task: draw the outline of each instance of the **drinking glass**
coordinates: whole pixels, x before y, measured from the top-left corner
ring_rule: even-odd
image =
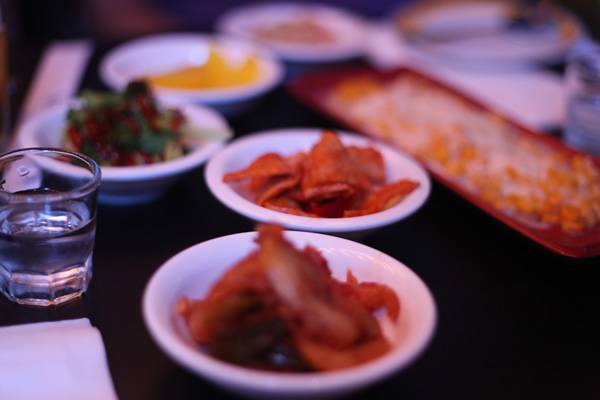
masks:
[[[596,155],[600,157],[600,44],[591,43],[576,52],[569,61],[566,72],[567,104],[565,127],[565,142],[571,146]]]
[[[21,304],[46,306],[59,304],[79,296],[86,291],[92,275],[92,257],[95,235],[97,194],[100,181],[100,169],[97,163],[84,155],[56,149],[32,148],[17,150],[0,156],[0,291],[9,299]]]

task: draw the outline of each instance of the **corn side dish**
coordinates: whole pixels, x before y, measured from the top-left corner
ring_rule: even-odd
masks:
[[[339,82],[326,98],[326,105],[329,109],[365,131],[391,142],[416,156],[432,170],[480,197],[498,209],[531,226],[542,228],[557,226],[566,232],[575,234],[596,226],[600,220],[600,174],[590,157],[564,152],[522,133],[498,115],[480,109],[445,90],[417,76],[397,76],[385,84],[375,78],[359,76]]]

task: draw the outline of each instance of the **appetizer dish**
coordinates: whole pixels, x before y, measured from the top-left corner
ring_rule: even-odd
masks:
[[[534,62],[554,62],[562,60],[568,50],[581,36],[583,31],[579,22],[565,10],[548,1],[525,3],[521,1],[503,0],[478,1],[474,0],[444,1],[431,0],[418,2],[403,8],[394,19],[394,26],[405,42],[416,49],[434,57],[439,62],[457,62],[470,67],[481,65],[489,68],[514,67]]]
[[[100,68],[100,74],[105,83],[114,90],[123,90],[129,81],[142,79],[147,80],[160,98],[167,98],[192,103],[209,105],[224,113],[235,114],[245,109],[254,101],[280,83],[283,76],[283,69],[280,63],[267,51],[246,41],[229,37],[189,33],[167,33],[136,39],[125,43],[110,51],[102,61]]]
[[[345,73],[335,72],[316,74],[302,78],[292,85],[292,90],[302,98],[352,127],[387,141],[417,157],[441,181],[477,205],[521,232],[554,250],[567,255],[586,256],[600,253],[600,162],[592,157],[568,148],[553,138],[530,131],[448,87],[408,68],[382,73],[367,69],[353,69]],[[316,87],[320,88],[317,94],[308,93]]]
[[[286,60],[297,62],[324,62],[340,60],[358,56],[363,52],[367,28],[367,24],[359,17],[345,10],[318,4],[307,4],[300,2],[294,3],[265,3],[239,7],[225,14],[217,24],[220,31],[226,34],[235,36],[258,43],[269,48]]]
[[[304,19],[300,18],[296,20],[278,22],[274,23],[270,26],[256,26],[251,29],[251,35],[260,40],[289,42],[302,43],[332,43],[335,39],[334,35],[328,30],[326,26],[322,25],[307,17]]]
[[[319,141],[307,152],[298,152],[287,157],[274,152],[263,153],[244,169],[228,173],[223,176],[223,181],[229,183],[246,183],[238,189],[244,192],[259,205],[274,210],[301,216],[334,218],[353,217],[375,213],[396,205],[419,186],[419,182],[408,179],[402,179],[391,183],[387,183],[383,154],[371,147],[345,146],[333,131],[324,131]]]
[[[331,133],[319,128],[283,128],[274,130],[259,132],[234,140],[208,162],[205,172],[206,184],[215,197],[230,209],[257,222],[276,222],[288,228],[318,232],[329,232],[356,238],[373,230],[399,221],[410,216],[424,204],[430,194],[430,180],[424,168],[410,156],[382,142],[360,135],[343,132]]]
[[[302,231],[283,231],[270,224],[260,226],[260,232],[247,232],[219,237],[195,245],[178,253],[163,264],[149,280],[143,296],[143,317],[150,334],[160,348],[175,362],[204,379],[238,395],[264,399],[320,399],[351,394],[398,372],[412,362],[428,345],[435,328],[436,308],[432,295],[418,275],[396,259],[368,246],[339,237]]]
[[[80,106],[70,109],[67,115],[67,124],[65,130],[64,148],[85,154],[104,166],[127,166],[142,165],[171,160],[186,154],[189,150],[186,141],[195,136],[200,137],[177,108],[159,108],[147,84],[142,81],[132,81],[123,92],[86,92],[82,94]]]
[[[202,300],[191,300],[184,296],[177,304],[177,313],[185,318],[192,337],[214,357],[245,367],[289,372],[324,371],[352,367],[379,357],[391,349],[373,313],[382,308],[392,321],[398,320],[401,305],[394,291],[385,285],[371,282],[359,282],[349,269],[344,283],[333,278],[326,261],[318,250],[309,245],[300,251],[284,238],[280,226],[264,224],[258,227],[258,250],[251,253],[226,272]]]
[[[183,89],[196,90],[235,87],[247,85],[257,81],[260,73],[258,60],[255,55],[250,55],[234,61],[227,58],[214,46],[210,46],[208,52],[206,59],[196,65],[192,65],[176,68],[166,72],[149,75],[147,78],[150,84],[156,87],[175,89]]]
[[[350,80],[342,83],[332,91],[328,103],[336,113],[344,112],[368,131],[395,143],[419,157],[432,169],[480,196],[495,207],[529,224],[540,228],[556,224],[566,231],[576,233],[595,226],[600,220],[600,174],[589,157],[582,155],[567,156],[526,136],[519,135],[517,129],[492,114],[486,114],[418,77],[406,76],[397,79],[385,86],[375,80],[367,79]]]
[[[200,166],[219,150],[232,135],[231,129],[222,115],[212,109],[199,105],[154,98],[143,82],[133,82],[121,93],[85,93],[82,97],[58,104],[28,118],[17,131],[16,142],[21,147],[45,147],[66,148],[89,155],[101,165],[102,174],[99,201],[106,204],[127,205],[152,201],[161,195],[185,173]]]

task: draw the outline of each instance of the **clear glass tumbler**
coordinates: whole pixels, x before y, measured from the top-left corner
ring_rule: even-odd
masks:
[[[21,304],[46,306],[59,304],[79,296],[87,289],[92,273],[92,257],[95,235],[97,194],[100,183],[100,169],[96,162],[86,156],[61,150],[37,148],[17,150],[0,156],[0,291],[9,299]]]
[[[566,72],[567,106],[564,137],[566,143],[571,146],[595,155],[600,156],[600,44],[588,44],[573,55],[568,63]]]

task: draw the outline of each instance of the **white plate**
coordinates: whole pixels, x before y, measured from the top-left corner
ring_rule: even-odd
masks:
[[[382,143],[361,136],[344,133],[339,134],[344,145],[372,146],[383,154],[388,182],[406,178],[419,182],[420,186],[395,206],[380,212],[363,216],[347,218],[316,218],[293,215],[264,208],[247,199],[234,190],[231,185],[224,183],[222,179],[225,174],[247,167],[257,157],[267,152],[276,152],[286,156],[302,151],[307,151],[319,141],[323,130],[315,128],[298,128],[268,131],[254,134],[234,141],[212,158],[205,169],[205,178],[210,191],[226,206],[243,215],[254,220],[276,222],[288,228],[320,232],[334,232],[338,233],[366,231],[396,222],[410,215],[423,205],[430,192],[430,180],[424,169],[410,157]]]
[[[530,29],[506,29],[507,17],[513,10],[510,2],[497,0],[484,2],[471,0],[465,0],[454,2],[426,2],[402,9],[397,18],[399,28],[406,35],[410,32],[437,37],[442,40],[422,40],[414,42],[415,48],[434,57],[443,62],[449,62],[473,69],[473,64],[497,67],[516,67],[529,63],[557,62],[562,60],[570,46],[581,37],[582,30],[578,21],[565,11],[556,7],[550,8],[553,14],[550,25],[544,28]],[[472,36],[464,36],[455,40],[441,39],[446,31],[446,37],[452,37],[453,32],[475,32]]]
[[[342,9],[316,4],[299,3],[273,3],[259,4],[237,8],[224,15],[219,21],[217,25],[219,31],[259,43],[268,47],[285,60],[300,62],[327,62],[338,61],[359,56],[364,52],[366,24],[362,19]],[[326,43],[303,43],[281,40],[259,38],[253,33],[253,29],[282,23],[300,21],[308,20],[322,26],[332,34],[334,41]]]
[[[222,237],[198,244],[178,254],[161,266],[148,283],[143,300],[143,312],[146,325],[155,341],[171,358],[194,373],[230,391],[246,396],[277,399],[290,398],[296,399],[333,396],[352,392],[397,372],[417,357],[425,348],[433,334],[436,318],[435,303],[427,287],[415,273],[398,261],[372,248],[342,238],[312,233],[287,231],[284,236],[298,247],[304,247],[308,242],[322,252],[336,278],[344,279],[346,271],[349,267],[359,280],[385,283],[396,292],[401,302],[401,313],[399,319],[384,330],[394,347],[389,353],[375,360],[356,367],[325,373],[276,373],[243,368],[217,360],[203,353],[190,337],[183,319],[174,314],[175,303],[182,297],[202,298],[218,278],[256,246],[254,232],[243,233]]]
[[[229,126],[223,117],[215,111],[202,106],[189,104],[175,104],[182,112],[187,120],[194,126],[219,133],[214,137],[193,147],[192,151],[181,157],[169,161],[140,166],[120,167],[101,166],[102,177],[99,197],[102,203],[123,205],[139,203],[153,200],[159,196],[185,172],[197,167],[204,163],[209,157],[219,150],[232,135]],[[66,125],[66,116],[70,107],[78,103],[76,99],[72,101],[54,106],[31,117],[21,126],[17,133],[16,142],[19,147],[52,147],[59,148],[63,147],[64,129]]]
[[[190,90],[155,87],[154,91],[161,97],[175,98],[183,101],[200,103],[214,106],[222,110],[230,110],[232,105],[245,103],[267,92],[276,86],[282,79],[282,66],[267,51],[242,40],[224,37],[190,33],[173,33],[146,37],[128,42],[110,51],[102,61],[99,74],[108,86],[116,90],[122,90],[129,81],[150,75],[171,71],[182,67],[199,64],[207,56],[210,46],[214,46],[227,58],[233,61],[243,59],[251,55],[257,57],[259,65],[259,77],[257,81],[236,87]]]

